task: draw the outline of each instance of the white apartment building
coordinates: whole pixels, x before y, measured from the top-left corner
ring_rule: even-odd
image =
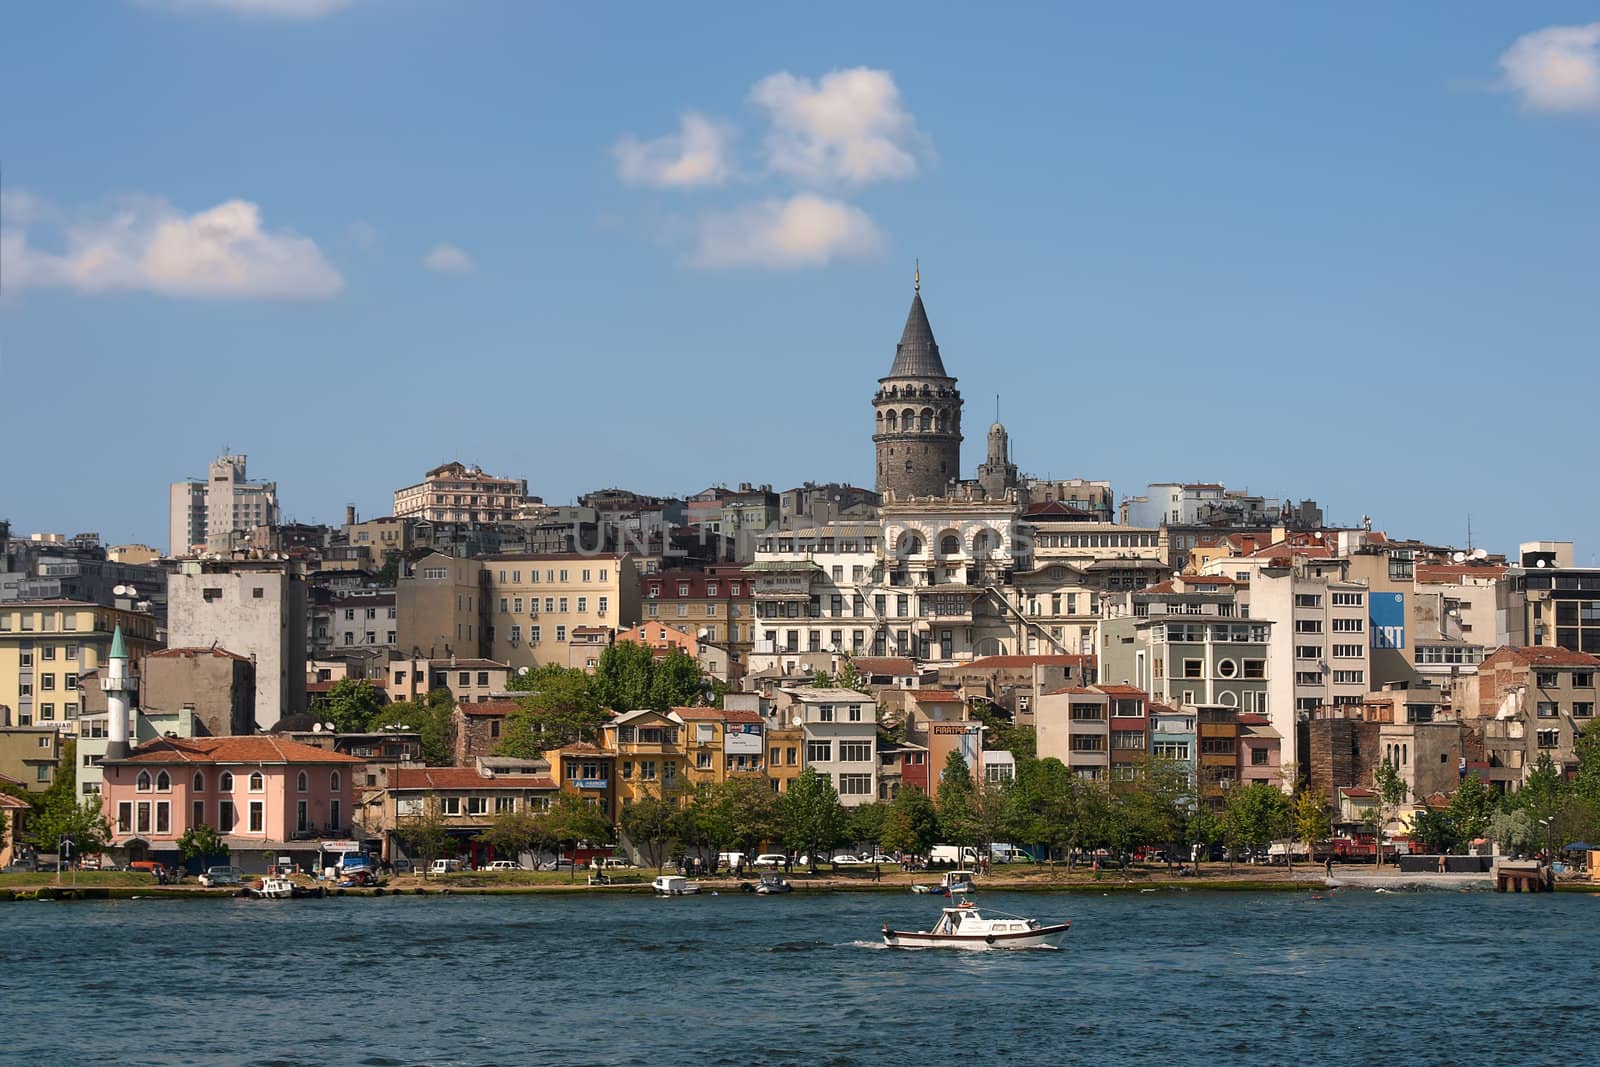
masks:
[[[1371,687],[1368,584],[1346,579],[1348,560],[1332,558],[1300,558],[1286,565],[1261,567],[1251,576],[1248,595],[1250,619],[1273,622],[1268,648],[1269,712],[1273,727],[1282,737],[1281,760],[1299,765],[1296,723],[1309,718],[1320,708],[1331,706],[1361,708]]]
[[[235,534],[251,531],[257,526],[281,524],[281,515],[274,482],[250,482],[246,475],[247,459],[245,455],[224,454],[209,465],[207,481],[190,480],[171,484],[169,491],[169,553],[175,557],[200,552],[226,553],[232,549]]]
[[[799,709],[798,720],[803,729],[804,767],[811,768],[832,780],[842,805],[850,807],[873,803],[878,795],[878,776],[876,702],[870,695],[853,690],[829,688],[796,688],[783,691]]]
[[[879,584],[881,533],[878,523],[849,521],[796,530],[767,531],[756,537],[754,562],[747,568],[754,578],[755,614],[751,669],[768,669],[788,653],[846,651],[859,655],[881,654],[888,645],[887,621],[873,595]]]

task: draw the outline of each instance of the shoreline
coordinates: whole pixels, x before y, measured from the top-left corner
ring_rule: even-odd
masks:
[[[1208,872],[1197,877],[1175,877],[1139,872],[1135,877],[1110,876],[1063,879],[1028,877],[983,879],[977,892],[1087,894],[1230,892],[1493,892],[1493,881],[1481,875],[1451,875],[1337,870],[1330,880],[1323,873],[1275,872]],[[583,882],[548,884],[495,884],[467,874],[448,884],[411,878],[387,886],[367,888],[325,887],[323,899],[368,898],[407,896],[651,895],[654,889],[647,881],[593,887]],[[240,889],[193,886],[56,885],[52,882],[0,887],[0,903],[145,899],[192,900],[248,898]],[[915,879],[900,874],[876,882],[855,877],[789,876],[789,883],[797,894],[842,893],[908,893]],[[708,879],[700,881],[703,896],[743,896],[738,879]],[[1600,893],[1600,882],[1557,882],[1556,892]]]

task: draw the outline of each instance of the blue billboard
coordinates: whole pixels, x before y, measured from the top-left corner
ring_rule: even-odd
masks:
[[[1375,650],[1401,650],[1405,648],[1405,610],[1403,593],[1376,592],[1369,595],[1369,613],[1370,647]]]

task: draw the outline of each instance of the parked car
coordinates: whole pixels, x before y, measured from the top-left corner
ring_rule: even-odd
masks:
[[[450,873],[458,873],[462,871],[462,863],[459,859],[447,858],[438,858],[433,861],[429,873],[433,875],[442,875]]]
[[[512,871],[521,869],[515,861],[509,860],[496,860],[487,864],[483,869],[489,871]]]
[[[199,878],[200,884],[205,887],[234,886],[242,884],[243,878],[243,871],[238,867],[226,865],[219,865],[208,868]]]
[[[866,863],[878,864],[893,863],[899,862],[894,857],[888,856],[880,852],[873,853],[863,853],[861,859]]]
[[[833,856],[830,861],[833,865],[861,865],[868,862],[858,855],[850,853],[840,853]]]
[[[393,860],[391,866],[396,875],[403,875],[413,873],[415,866],[411,860],[402,858]]]
[[[760,868],[764,867],[781,868],[787,864],[787,856],[780,854],[769,853],[758,855],[753,862],[753,866]]]
[[[617,857],[612,857],[604,860],[602,864],[602,868],[608,870],[636,870],[638,866],[625,859]]]
[[[572,871],[575,867],[574,863],[570,858],[563,857],[558,859],[547,860],[539,864],[538,869],[540,871],[548,872],[561,870]]]

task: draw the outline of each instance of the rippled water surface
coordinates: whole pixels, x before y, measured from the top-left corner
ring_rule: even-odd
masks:
[[[884,950],[875,941],[881,923],[926,925],[938,909],[925,898],[883,894],[695,897],[397,897],[287,902],[154,900],[0,905],[5,1016],[0,1063],[33,1064],[653,1064],[1152,1063],[1583,1063],[1600,1038],[1594,992],[1600,988],[1600,898],[1443,893],[1309,895],[1195,892],[1121,895],[984,894],[985,907],[1075,923],[1062,952],[969,953]]]

